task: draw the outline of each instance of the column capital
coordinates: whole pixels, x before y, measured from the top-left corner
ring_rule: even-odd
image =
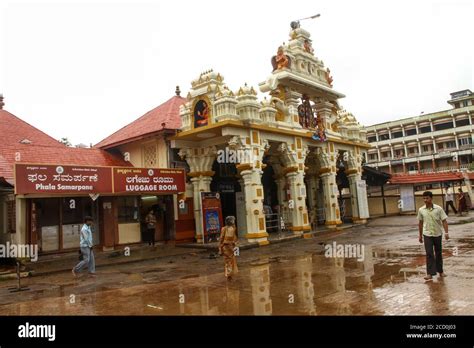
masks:
[[[178,153],[181,158],[186,160],[190,168],[191,173],[212,172],[212,166],[217,155],[217,148],[214,146],[208,146],[210,147],[196,148],[181,148]]]
[[[327,100],[322,100],[318,102],[315,102],[315,106],[318,111],[321,110],[332,112],[333,106],[333,104]]]
[[[291,173],[292,176],[293,174],[296,175],[299,170],[299,167],[297,166],[292,166],[288,167],[285,167],[282,172],[284,173],[282,174],[288,177]]]
[[[193,179],[190,180],[196,179],[194,178],[205,177],[210,177],[214,176],[215,172],[213,171],[202,171],[200,172],[190,172],[186,174]]]
[[[330,176],[332,172],[331,169],[332,168],[326,167],[319,169],[319,175],[321,178],[328,177]]]
[[[361,167],[362,159],[362,155],[360,154],[361,153],[357,154],[353,151],[349,151],[347,159],[348,168],[349,170],[356,169],[357,171],[357,168]]]
[[[345,170],[345,173],[349,179],[349,177],[354,177],[360,174],[358,168],[353,168]]]

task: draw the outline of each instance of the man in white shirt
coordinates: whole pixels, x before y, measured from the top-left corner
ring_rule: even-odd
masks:
[[[72,274],[76,277],[76,273],[87,267],[88,271],[91,276],[95,276],[95,259],[93,251],[93,239],[91,227],[93,223],[92,217],[86,216],[84,220],[84,224],[82,227],[80,234],[80,248],[83,258],[72,270]]]
[[[448,216],[449,214],[449,207],[450,205],[454,212],[456,215],[457,213],[457,211],[455,207],[453,202],[454,200],[454,195],[452,190],[451,187],[448,186],[446,189],[445,200],[445,211]]]
[[[425,205],[420,208],[418,212],[419,228],[419,242],[424,244],[426,252],[426,258],[427,276],[423,277],[427,281],[431,281],[438,271],[440,277],[444,277],[442,254],[442,227],[444,228],[446,241],[449,239],[448,231],[447,216],[441,207],[432,203],[432,192],[426,190],[423,194],[423,198]]]

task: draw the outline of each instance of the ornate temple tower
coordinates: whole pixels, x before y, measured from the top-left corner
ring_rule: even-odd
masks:
[[[350,185],[352,212],[352,221],[363,224],[367,216],[366,206],[367,198],[360,193],[365,183],[361,181],[362,167],[361,156],[370,146],[366,140],[366,134],[353,115],[341,110],[338,100],[345,96],[333,89],[330,71],[314,54],[309,33],[297,25],[292,25],[289,42],[275,49],[277,53],[272,59],[273,70],[265,82],[259,83],[260,91],[269,94],[260,99],[255,88],[246,84],[237,90],[232,90],[225,85],[222,75],[211,70],[203,73],[196,79],[192,81],[187,103],[181,107],[180,113],[182,121],[181,131],[171,139],[171,146],[180,149],[180,155],[188,163],[190,170],[188,176],[192,185],[197,241],[202,241],[203,227],[200,192],[211,190],[211,182],[217,180],[213,168],[219,160],[218,152],[230,150],[248,154],[231,163],[218,163],[219,167],[232,166],[237,173],[235,179],[242,191],[238,202],[221,202],[229,206],[244,205],[237,219],[239,234],[251,242],[261,245],[268,244],[268,212],[264,212],[264,204],[277,209],[282,218],[284,228],[296,234],[309,238],[321,220],[330,228],[335,228],[342,223],[336,178],[337,162],[342,152],[349,154],[345,162]]]

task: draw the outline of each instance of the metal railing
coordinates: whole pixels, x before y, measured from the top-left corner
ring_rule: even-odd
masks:
[[[324,223],[326,219],[325,214],[325,209],[324,207],[322,208],[318,208],[316,209],[317,213],[317,223],[320,224]]]
[[[450,166],[446,167],[441,167],[435,168],[435,172],[439,173],[444,172],[454,172],[459,171],[459,168],[456,166]]]
[[[273,213],[271,214],[265,214],[266,228],[267,232],[270,233],[276,232],[280,233],[282,229],[282,225],[281,223],[282,219],[281,214],[277,213]]]
[[[280,213],[273,213],[269,214],[265,214],[266,228],[267,233],[278,234],[278,238],[282,238],[282,233],[285,232],[289,231],[289,227],[291,226],[291,223],[290,223],[284,219],[282,214]]]
[[[345,200],[339,200],[339,203],[340,217],[341,220],[342,222],[346,215],[346,213]]]
[[[469,170],[471,164],[461,164],[459,167],[455,166],[439,167],[434,169],[430,168],[421,169],[420,172],[421,174],[436,173],[437,173],[458,172],[464,170]],[[406,173],[392,173],[393,176],[410,174],[408,175],[414,175],[418,174],[418,170],[412,170],[414,171],[409,171],[405,174]]]

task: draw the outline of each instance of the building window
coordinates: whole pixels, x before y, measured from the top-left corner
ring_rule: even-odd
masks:
[[[467,107],[468,105],[468,101],[463,101],[462,103],[463,107]]]
[[[377,154],[369,154],[369,159],[372,161],[377,159]]]
[[[376,142],[376,136],[370,136],[372,137],[368,137],[368,141],[369,143],[374,142]]]
[[[406,136],[415,135],[417,134],[416,129],[417,128],[412,128],[414,129],[409,129],[405,131]]]
[[[379,135],[379,140],[381,141],[385,140],[389,140],[390,139],[389,134],[383,134]]]
[[[401,150],[395,150],[395,156],[398,157],[403,157],[404,155],[404,150],[400,149]]]
[[[91,199],[80,197],[74,197],[70,198],[62,198],[62,214],[61,218],[62,230],[62,249],[70,249],[79,247],[80,238],[79,234],[83,224],[85,216],[89,216],[94,217],[93,208],[94,203]],[[94,223],[91,229],[92,229],[93,237],[93,241],[95,245],[99,244],[99,239],[98,226]]]
[[[143,159],[144,167],[155,167],[157,166],[156,155],[156,145],[154,144],[149,146],[145,146],[143,150]]]
[[[456,127],[458,127],[465,126],[470,124],[468,118],[464,119],[458,120],[455,121],[456,125]]]
[[[432,150],[432,146],[430,145],[423,145],[422,150],[423,148],[423,152],[431,152]]]
[[[427,133],[431,132],[431,128],[430,126],[427,126],[419,128],[421,134],[422,133]]]
[[[410,164],[408,170],[411,171],[417,171],[417,169],[416,165]]]
[[[455,102],[457,103],[454,103],[455,108],[459,108],[460,107],[459,103]]]
[[[453,124],[451,120],[450,122],[447,122],[434,125],[434,127],[435,131],[449,129],[453,128]]]
[[[400,166],[396,165],[398,166],[393,166],[392,168],[392,172],[395,173],[401,173],[403,172],[403,168],[404,167]]]
[[[445,142],[445,146],[444,147],[449,149],[452,148],[456,148],[456,144],[455,141],[447,141],[449,142]]]
[[[139,210],[138,201],[137,197],[133,196],[134,197],[118,197],[117,201],[118,205],[118,223],[134,223],[138,222],[139,216]]]
[[[389,158],[389,152],[382,152],[381,155],[382,159],[386,159]]]
[[[468,138],[462,138],[458,139],[459,146],[464,146],[472,144],[472,138],[470,137],[466,137]]]
[[[409,149],[408,147],[409,154],[416,154],[417,152],[415,147],[410,147]]]
[[[400,131],[392,133],[392,138],[399,138],[403,137],[403,135],[402,131]]]

